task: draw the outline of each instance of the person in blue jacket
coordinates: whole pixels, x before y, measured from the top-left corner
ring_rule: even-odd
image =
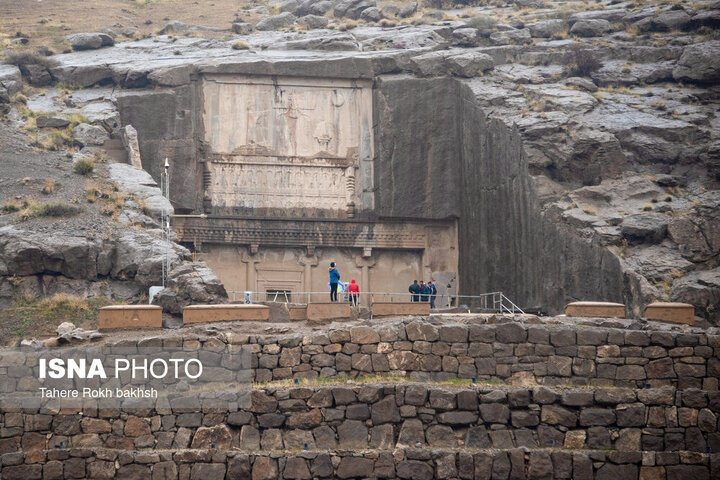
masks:
[[[340,278],[340,274],[336,267],[335,262],[331,262],[329,269],[330,294],[331,302],[337,302],[337,295],[338,285]]]

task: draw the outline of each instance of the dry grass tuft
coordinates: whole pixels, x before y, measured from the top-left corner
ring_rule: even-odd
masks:
[[[45,180],[43,187],[41,191],[44,194],[48,195],[53,193],[56,186],[56,182],[54,180],[48,179],[49,180]]]
[[[3,202],[2,213],[12,213],[20,211],[24,206],[22,201],[18,199],[12,198],[8,198]]]
[[[21,219],[26,220],[32,218],[45,218],[50,217],[55,218],[72,216],[77,214],[81,211],[78,207],[61,202],[55,203],[43,203],[39,204],[32,202],[20,211],[19,215]]]
[[[87,175],[93,172],[95,166],[94,159],[82,158],[75,162],[73,169],[74,172],[81,175]]]
[[[237,50],[246,50],[250,49],[250,46],[248,42],[241,40],[236,40],[232,45],[232,49]]]

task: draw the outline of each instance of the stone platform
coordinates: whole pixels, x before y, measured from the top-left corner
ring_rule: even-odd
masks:
[[[335,320],[348,319],[352,317],[351,305],[349,303],[335,302],[329,302],[327,303],[308,303],[306,312],[307,320],[312,321]]]
[[[114,305],[103,307],[99,310],[98,322],[100,331],[120,329],[135,329],[162,328],[162,307],[151,305]]]
[[[414,315],[430,315],[430,306],[429,302],[373,302],[371,308],[373,317],[391,316]]]
[[[217,305],[194,305],[183,308],[183,324],[189,324],[206,323],[226,321],[246,321],[263,322],[268,321],[270,309],[266,305],[248,304],[221,304]]]
[[[619,303],[584,301],[568,303],[565,308],[565,315],[571,317],[588,317],[611,318],[625,318],[625,305]]]
[[[644,315],[648,320],[652,320],[672,323],[685,324],[690,326],[694,325],[694,309],[693,305],[684,303],[662,302],[655,302],[646,306]]]

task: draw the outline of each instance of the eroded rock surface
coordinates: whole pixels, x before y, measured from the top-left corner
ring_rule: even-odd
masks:
[[[646,7],[600,3],[566,16],[555,3],[523,2],[462,12],[423,12],[423,25],[375,26],[381,17],[400,19],[414,15],[418,5],[376,7],[375,1],[349,0],[337,2],[284,2],[278,15],[266,17],[254,27],[264,31],[250,35],[251,26],[231,29],[240,34],[228,40],[159,36],[97,50],[55,56],[59,63],[46,71],[52,80],[82,87],[112,83],[119,91],[93,98],[91,89],[76,91],[63,108],[36,97],[27,104],[52,114],[66,108],[82,108],[109,135],[130,123],[138,129],[139,152],[149,173],[157,179],[162,166],[149,159],[178,151],[174,166],[182,177],[195,178],[198,152],[193,141],[194,80],[198,75],[232,73],[378,80],[374,101],[380,129],[376,137],[377,210],[383,214],[425,218],[460,217],[460,243],[474,246],[463,253],[463,285],[471,292],[501,289],[531,306],[556,310],[570,299],[624,300],[639,315],[645,302],[660,299],[692,302],[703,316],[718,321],[713,277],[720,250],[717,215],[720,156],[718,72],[717,5]],[[176,187],[170,196],[183,210],[194,211],[198,200],[192,189]],[[18,68],[0,66],[0,85],[9,93],[18,89]],[[337,26],[341,18],[362,19],[364,26],[345,25],[342,32],[323,29]],[[164,33],[183,33],[193,28],[169,23]],[[96,142],[84,126],[78,132],[78,142]],[[248,49],[232,50],[237,39],[247,43]],[[332,9],[337,20],[328,21],[323,15]],[[99,115],[108,104],[118,110]],[[295,32],[299,24],[309,27],[307,32]],[[426,201],[407,203],[418,195]]]

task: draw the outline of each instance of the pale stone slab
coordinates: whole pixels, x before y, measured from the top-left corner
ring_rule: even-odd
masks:
[[[154,305],[117,305],[113,306],[102,307],[99,312],[99,330],[128,329],[162,328],[162,308]]]
[[[312,321],[317,320],[322,320],[345,319],[351,317],[351,306],[347,303],[309,303],[307,306],[307,319]]]
[[[690,304],[669,302],[655,302],[646,306],[644,315],[646,319],[651,320],[690,325],[694,325],[694,306]]]
[[[619,303],[582,301],[580,302],[573,302],[566,305],[565,312],[566,316],[579,317],[621,318],[625,318],[625,305]]]
[[[194,305],[183,308],[183,324],[207,323],[225,321],[253,321],[264,322],[268,321],[270,309],[266,305],[246,304],[222,304],[218,305]]]
[[[375,317],[386,316],[409,315],[430,315],[430,306],[429,302],[372,302],[372,315]]]
[[[290,306],[289,309],[289,317],[290,321],[302,321],[307,320],[308,316],[307,315],[307,306]]]

